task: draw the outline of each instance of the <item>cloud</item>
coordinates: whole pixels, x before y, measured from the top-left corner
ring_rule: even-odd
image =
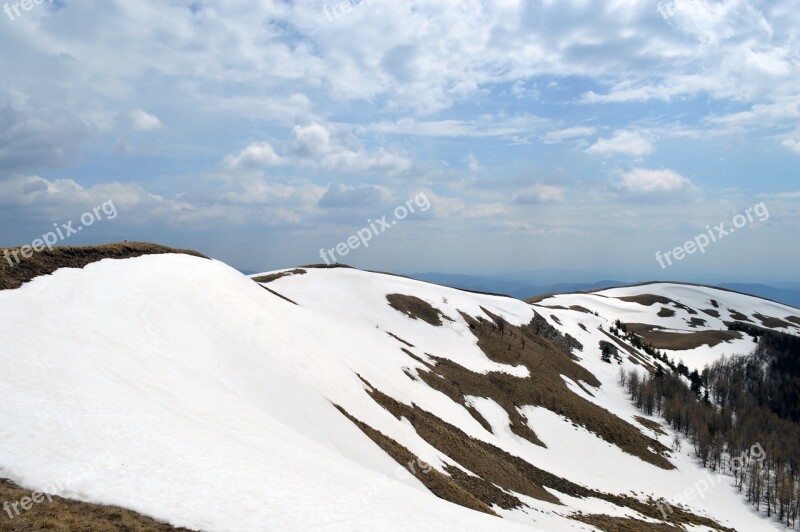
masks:
[[[226,156],[223,161],[223,167],[230,170],[253,169],[257,169],[285,164],[288,160],[277,155],[272,146],[269,142],[254,142],[237,154]]]
[[[649,141],[643,137],[640,133],[634,131],[618,130],[609,138],[603,138],[599,139],[585,151],[590,154],[601,155],[621,154],[639,157],[651,153],[653,148]]]
[[[542,136],[542,141],[546,144],[556,144],[571,139],[584,137],[592,135],[596,132],[596,129],[592,127],[573,127],[559,130],[551,131]]]
[[[77,157],[84,142],[88,137],[88,131],[79,117],[68,111],[39,105],[33,102],[25,95],[0,91],[0,180],[4,177],[4,172],[21,171],[44,167],[61,167]]]
[[[289,151],[299,160],[328,171],[351,173],[383,172],[389,175],[394,175],[410,170],[412,161],[403,155],[382,147],[369,151],[361,145],[360,141],[347,131],[330,127],[317,123],[312,123],[304,126],[296,125],[292,128],[289,144]]]
[[[323,197],[319,200],[319,206],[325,208],[352,207],[358,207],[376,204],[381,202],[388,197],[388,192],[384,189],[380,187],[372,185],[363,185],[355,187],[339,184],[331,184]]]
[[[565,188],[561,187],[549,185],[538,184],[526,188],[515,195],[514,199],[514,203],[521,204],[539,204],[560,201],[564,199]]]
[[[796,138],[786,138],[782,143],[783,146],[787,148],[796,153],[800,154],[800,139]]]
[[[622,174],[621,179],[617,186],[627,192],[637,194],[649,194],[659,192],[674,192],[686,190],[693,186],[691,181],[673,170],[665,169],[659,169],[655,170],[640,168],[635,168]]]
[[[148,132],[154,131],[163,128],[162,123],[158,117],[143,110],[139,109],[130,112],[128,115],[131,127],[137,131]]]

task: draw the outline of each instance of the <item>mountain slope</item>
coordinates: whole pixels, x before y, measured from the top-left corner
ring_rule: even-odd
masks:
[[[0,435],[0,475],[25,486],[75,499],[123,507],[178,526],[210,530],[287,528],[291,529],[586,530],[594,526],[675,530],[700,526],[752,530],[773,526],[743,506],[738,493],[722,478],[714,490],[664,519],[654,500],[667,499],[708,477],[687,452],[672,452],[670,431],[640,416],[616,383],[616,368],[600,361],[598,346],[610,321],[586,312],[549,307],[569,303],[531,305],[509,298],[467,293],[398,277],[349,269],[300,269],[257,276],[261,285],[217,261],[182,255],[156,255],[120,260],[103,260],[79,269],[62,269],[12,290],[0,291],[0,368]],[[634,353],[622,366],[648,365],[643,353]]]

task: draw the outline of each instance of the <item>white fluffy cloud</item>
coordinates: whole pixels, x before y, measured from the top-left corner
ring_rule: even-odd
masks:
[[[689,189],[692,185],[691,181],[685,177],[674,171],[669,169],[655,169],[635,168],[622,174],[618,187],[627,192],[632,193],[640,193],[647,194],[661,192],[675,192]]]
[[[227,155],[223,161],[223,167],[227,169],[234,170],[244,169],[249,170],[281,165],[287,163],[286,159],[276,154],[275,150],[269,142],[254,142],[237,154]]]
[[[653,148],[649,141],[639,133],[634,131],[618,130],[609,138],[603,138],[599,139],[585,151],[588,153],[598,155],[606,155],[621,154],[639,157],[651,153]]]
[[[148,132],[160,129],[163,127],[162,123],[158,117],[143,110],[139,109],[130,112],[128,115],[132,128],[138,131]]]

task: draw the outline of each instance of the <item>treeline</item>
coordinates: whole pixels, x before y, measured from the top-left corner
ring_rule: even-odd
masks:
[[[685,366],[669,363],[666,371],[661,366],[653,373],[620,370],[620,384],[624,386],[638,408],[647,414],[661,416],[676,430],[688,437],[695,453],[705,466],[717,472],[733,475],[737,486],[754,507],[776,517],[787,527],[796,528],[800,514],[800,338],[761,329],[748,330],[748,325],[737,327],[759,339],[755,350],[749,355],[721,359],[700,372],[684,370]],[[759,449],[758,456],[754,456],[753,449]],[[673,445],[680,445],[677,436]]]

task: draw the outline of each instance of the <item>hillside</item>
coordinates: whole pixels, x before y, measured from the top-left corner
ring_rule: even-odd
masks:
[[[696,286],[666,285],[613,289],[591,294],[554,296],[532,305],[512,298],[475,294],[399,277],[344,268],[302,268],[247,277],[218,261],[172,253],[87,262],[82,269],[64,268],[0,294],[0,394],[0,475],[28,490],[40,490],[70,499],[125,509],[174,526],[207,530],[253,529],[392,530],[765,530],[779,527],[748,508],[727,477],[705,472],[689,449],[673,450],[674,434],[654,417],[642,416],[616,381],[619,368],[653,368],[655,363],[642,351],[620,344],[621,362],[609,365],[600,359],[602,342],[618,342],[607,333],[615,319],[638,325],[648,339],[674,343],[679,334],[684,362],[701,365],[724,352],[753,349],[747,336],[719,338],[729,320],[741,320],[798,334],[800,311],[755,298]],[[657,505],[713,477],[715,487],[666,516]],[[40,510],[10,518],[0,514],[0,528],[12,528]]]

